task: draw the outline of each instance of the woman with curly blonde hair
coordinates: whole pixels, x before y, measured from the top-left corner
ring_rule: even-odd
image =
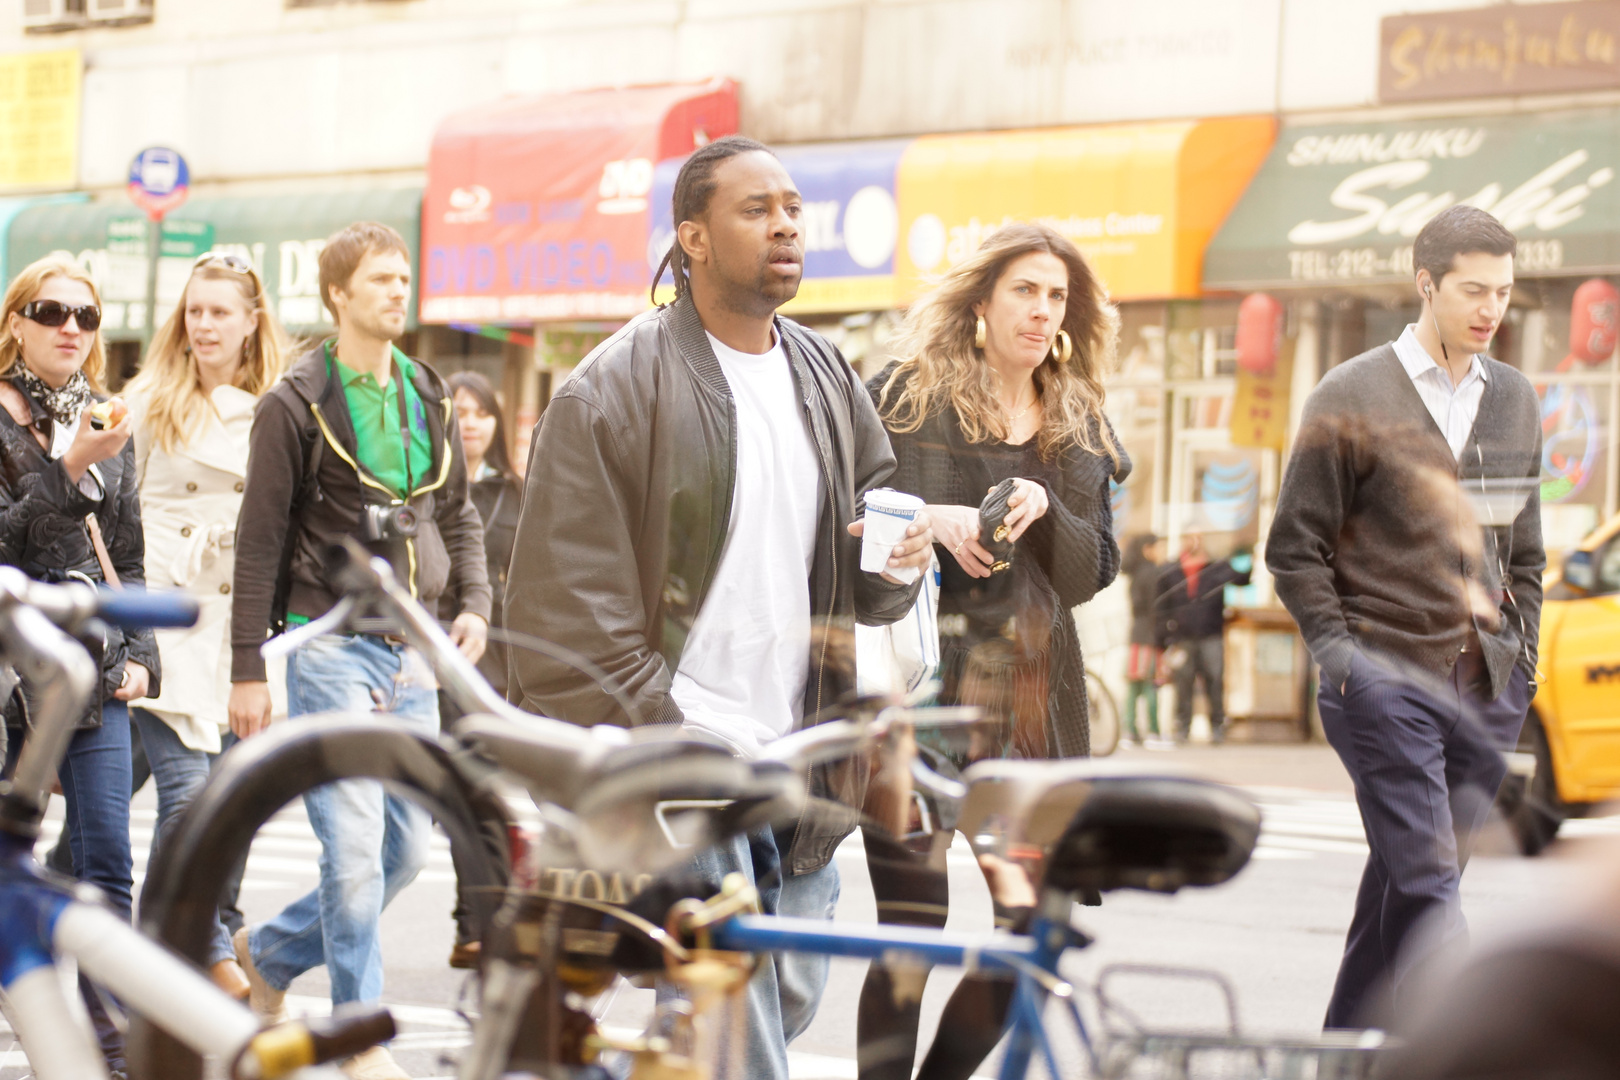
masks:
[[[157,333],[141,371],[126,390],[135,420],[135,465],[144,520],[146,576],[150,585],[188,589],[200,598],[201,613],[193,628],[156,632],[167,677],[161,694],[145,699],[132,710],[158,788],[159,806],[153,858],[172,831],[176,813],[188,806],[206,780],[228,729],[231,603],[236,523],[244,486],[250,425],[256,403],[283,372],[286,348],[281,329],[269,309],[262,280],[250,262],[234,254],[210,252],[197,260],[175,311]],[[249,987],[222,924],[218,927],[209,960],[216,983],[241,998]]]
[[[982,706],[995,730],[974,740],[975,753],[1033,758],[1087,756],[1090,748],[1083,662],[1072,610],[1112,582],[1121,562],[1111,514],[1109,481],[1124,481],[1131,467],[1104,414],[1103,377],[1113,362],[1119,322],[1101,283],[1073,243],[1043,224],[1014,224],[999,229],[911,307],[897,345],[898,359],[868,383],[898,460],[890,485],[926,500],[942,569],[940,599],[942,701]],[[927,861],[867,829],[867,850],[880,921],[943,925],[949,904],[940,844]],[[968,977],[952,998],[919,1078],[968,1077],[999,1037],[1008,984]],[[862,994],[858,1035],[861,1080],[911,1077],[918,1017],[917,1002],[899,1003],[885,969],[873,965]],[[1003,528],[994,539],[996,555],[981,543],[980,503],[1003,482],[1011,482]],[[998,917],[1016,922],[1021,911],[998,904]]]

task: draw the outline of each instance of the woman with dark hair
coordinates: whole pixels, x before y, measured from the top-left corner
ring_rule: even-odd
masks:
[[[1127,742],[1145,741],[1149,733],[1156,741],[1160,736],[1157,715],[1157,674],[1162,642],[1155,612],[1158,595],[1158,579],[1163,550],[1162,541],[1152,533],[1136,535],[1128,543],[1121,569],[1129,578],[1132,619],[1127,661],[1127,691],[1122,716],[1122,738]],[[1145,701],[1147,714],[1146,723],[1139,731],[1137,724],[1139,698]]]
[[[501,405],[494,387],[483,374],[464,370],[449,376],[448,383],[456,409],[469,480],[469,495],[483,522],[488,573],[493,599],[488,646],[476,666],[498,694],[507,694],[507,648],[502,636],[505,625],[503,607],[505,585],[514,544],[522,494],[521,481],[512,467]],[[469,921],[471,908],[460,890],[458,871],[458,896],[454,913],[456,936],[449,962],[453,968],[476,968],[481,946],[474,928]],[[441,618],[452,619],[461,610],[460,597],[448,591],[441,601]],[[455,719],[446,699],[441,693],[441,716],[446,723]]]
[[[1114,580],[1121,556],[1113,535],[1109,481],[1124,481],[1131,465],[1103,413],[1102,377],[1114,358],[1118,321],[1101,283],[1073,244],[1047,226],[1019,224],[1001,228],[910,309],[896,350],[900,358],[868,383],[899,462],[889,484],[926,500],[942,569],[940,597],[942,702],[979,704],[1003,729],[996,739],[975,741],[978,754],[1035,758],[1087,756],[1090,749],[1084,666],[1072,611]],[[968,1076],[997,1041],[1012,984],[969,975],[952,998],[919,1076],[928,1080]],[[921,995],[897,995],[888,971],[874,964],[862,993],[858,1035],[861,1080],[910,1080]],[[949,906],[941,843],[926,869],[905,849],[867,830],[869,862],[880,921],[943,926]],[[981,543],[980,503],[1005,480],[1012,484],[1003,527],[993,539],[1012,543],[1012,554],[994,554]],[[1027,912],[998,906],[998,921],[1018,922]]]
[[[43,582],[78,580],[111,587],[144,583],[144,545],[131,437],[135,425],[126,411],[108,416],[97,428],[92,410],[104,401],[105,350],[98,331],[102,312],[95,284],[78,264],[59,257],[46,257],[21,270],[5,292],[0,343],[0,521],[0,560]],[[130,918],[133,886],[129,823],[132,759],[128,701],[160,693],[158,649],[152,632],[107,629],[97,658],[101,679],[57,772],[65,798],[74,875],[97,886],[120,916]],[[81,979],[81,985],[110,1074],[124,1075],[123,1038],[97,992]],[[20,728],[24,713],[16,696],[6,703],[6,724]]]

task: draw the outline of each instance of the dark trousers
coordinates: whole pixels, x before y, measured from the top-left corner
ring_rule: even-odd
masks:
[[[936,1037],[916,1075],[916,1080],[967,1080],[1000,1040],[1012,996],[1013,982],[970,972],[961,980],[945,1008]],[[869,967],[860,998],[857,1019],[857,1059],[859,1080],[912,1080],[920,1016],[922,984],[898,987],[888,967],[875,960]],[[948,913],[949,889],[946,871],[932,867],[926,855],[912,852],[882,829],[867,827],[862,830],[879,923],[944,927]],[[997,906],[998,924],[1010,914]]]
[[[1410,935],[1422,923],[1435,934],[1435,947],[1466,935],[1458,888],[1475,833],[1485,821],[1507,768],[1500,752],[1514,748],[1530,701],[1528,679],[1517,669],[1496,701],[1487,699],[1485,670],[1477,652],[1464,652],[1447,680],[1408,676],[1388,661],[1357,651],[1344,691],[1324,684],[1319,690],[1319,709],[1325,733],[1352,778],[1369,848],[1345,951],[1324,1024],[1329,1028],[1364,1026],[1376,992],[1387,988],[1392,1006],[1399,1009],[1402,984],[1429,951],[1411,949]]]
[[[1188,639],[1178,642],[1186,654],[1186,661],[1173,673],[1176,692],[1176,737],[1185,740],[1190,729],[1194,700],[1195,680],[1201,677],[1209,704],[1209,717],[1212,735],[1218,739],[1225,728],[1224,695],[1224,649],[1222,636],[1218,635]]]

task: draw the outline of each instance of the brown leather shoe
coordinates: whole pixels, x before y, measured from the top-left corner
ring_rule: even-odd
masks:
[[[481,957],[481,942],[475,940],[470,942],[458,942],[454,944],[449,959],[450,968],[468,970],[478,968]]]
[[[248,1000],[251,990],[251,985],[242,967],[235,958],[225,958],[213,964],[210,969],[210,975],[215,985],[237,1000],[244,1002]]]

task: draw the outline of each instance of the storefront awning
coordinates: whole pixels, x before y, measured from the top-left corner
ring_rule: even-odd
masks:
[[[420,305],[423,322],[514,322],[627,317],[647,307],[650,199],[656,164],[737,129],[737,97],[734,83],[720,78],[698,83],[580,92],[504,101],[456,114],[440,125],[432,144],[424,209],[424,262]]]
[[[1620,272],[1620,186],[1613,183],[1620,160],[1620,109],[1564,113],[1284,128],[1269,158],[1211,246],[1204,263],[1204,285],[1215,291],[1411,282],[1413,237],[1430,218],[1451,205],[1466,203],[1493,212],[1520,239],[1516,267],[1520,277]]]
[[[895,262],[899,225],[896,188],[900,159],[914,139],[796,145],[775,149],[803,199],[801,225],[805,249],[804,277],[797,296],[781,309],[787,315],[890,309],[899,306]],[[655,268],[674,239],[671,202],[674,183],[684,158],[665,161],[657,167],[653,192],[654,221],[647,253]],[[672,281],[667,272],[658,293],[661,301],[673,297]]]
[[[1064,128],[919,138],[903,155],[899,174],[900,246],[897,270],[902,296],[915,297],[931,278],[976,250],[985,236],[1006,221],[1042,221],[1057,228],[1081,248],[1116,300],[1191,297],[1199,295],[1200,263],[1205,247],[1271,148],[1276,126],[1270,117],[1238,117],[1199,121]]]
[[[196,255],[207,250],[230,251],[250,259],[262,275],[274,311],[293,334],[318,333],[332,326],[319,298],[317,258],[328,236],[354,221],[375,220],[392,226],[404,236],[417,262],[422,190],[417,187],[247,197],[198,197],[168,215],[159,265],[158,314],[161,320],[177,304]],[[20,211],[12,222],[6,246],[7,265],[13,272],[52,251],[66,251],[91,272],[103,296],[105,336],[112,340],[138,339],[145,324],[146,218],[133,206],[123,202],[37,205]]]
[[[995,228],[1012,221],[1044,221],[1077,242],[1118,300],[1196,296],[1203,249],[1270,149],[1275,127],[1270,117],[923,137],[914,139],[800,145],[775,148],[803,198],[805,275],[798,294],[782,311],[801,314],[896,308],[911,302],[951,265],[970,255]],[[648,251],[655,265],[673,238],[669,201],[680,160],[660,164],[653,188],[657,217]],[[672,294],[666,277],[659,297]]]

